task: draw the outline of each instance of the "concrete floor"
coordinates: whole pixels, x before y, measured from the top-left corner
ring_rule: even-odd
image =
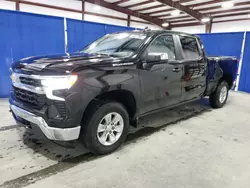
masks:
[[[0,175],[0,187],[17,187],[42,188],[46,187],[61,188],[115,187],[148,188],[154,187],[189,188],[210,188],[227,187],[248,188],[250,184],[250,105],[250,95],[231,92],[228,103],[224,108],[217,110],[212,110],[207,104],[206,100],[163,112],[142,121],[141,123],[154,126],[169,123],[169,125],[158,129],[145,129],[130,136],[124,146],[117,151],[107,156],[94,156],[79,144],[76,149],[69,149],[63,148],[35,134],[27,132],[22,128],[17,127],[8,110],[7,100],[0,100],[0,115],[1,119],[0,130]]]

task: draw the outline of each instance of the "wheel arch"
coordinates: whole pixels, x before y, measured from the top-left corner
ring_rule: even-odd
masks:
[[[134,95],[131,91],[122,89],[118,89],[120,90],[112,90],[104,92],[98,95],[89,102],[84,111],[82,121],[84,120],[88,111],[92,109],[90,108],[94,105],[92,104],[101,103],[101,101],[113,101],[121,103],[127,111],[129,116],[130,122],[131,125],[136,126],[137,122],[136,120],[137,114],[137,106],[136,99]],[[82,123],[83,125],[83,122]]]
[[[233,86],[233,82],[234,82],[233,78],[233,74],[223,74],[223,75],[220,80],[219,83],[223,81],[227,82],[227,83],[229,87],[230,90]]]

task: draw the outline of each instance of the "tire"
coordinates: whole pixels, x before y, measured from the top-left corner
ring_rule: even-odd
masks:
[[[87,149],[96,154],[105,154],[110,153],[114,151],[121,146],[121,145],[125,140],[128,133],[129,125],[129,117],[127,112],[123,105],[117,102],[107,101],[100,101],[100,100],[91,104],[90,108],[86,109],[88,110],[85,116],[87,118],[83,118],[82,125],[82,132],[80,136],[80,139],[83,143]],[[113,123],[109,123],[106,121],[111,119],[111,122],[115,122],[112,120],[120,120],[116,124],[110,125]],[[119,130],[119,132],[115,131]],[[106,142],[104,141],[106,138]],[[123,122],[123,127],[122,125]]]
[[[223,81],[221,82],[220,82],[215,91],[211,94],[209,98],[210,104],[213,108],[220,108],[224,106],[226,102],[228,97],[229,87],[227,82]]]

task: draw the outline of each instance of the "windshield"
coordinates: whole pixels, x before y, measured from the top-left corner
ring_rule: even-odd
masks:
[[[81,51],[82,53],[95,54],[103,54],[115,56],[122,56],[124,57],[133,55],[138,49],[146,37],[146,35],[142,33],[116,33],[114,34],[108,34],[94,42],[89,45],[82,50]]]

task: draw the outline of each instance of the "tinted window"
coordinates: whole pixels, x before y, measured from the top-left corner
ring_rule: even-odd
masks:
[[[199,50],[196,38],[183,36],[180,36],[180,39],[184,55],[184,58],[187,59],[198,59],[200,57]]]
[[[150,45],[147,50],[147,52],[152,53],[164,53],[168,54],[168,59],[171,60],[175,60],[176,58],[175,52],[175,48],[173,38],[171,35],[164,35],[157,37]]]

